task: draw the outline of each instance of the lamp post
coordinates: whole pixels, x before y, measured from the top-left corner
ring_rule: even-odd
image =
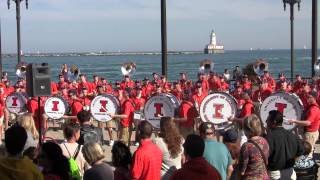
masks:
[[[162,75],[167,76],[167,32],[166,15],[166,0],[161,0],[161,41],[162,47]]]
[[[7,1],[8,9],[10,9],[10,1],[14,1],[16,4],[16,15],[17,31],[17,52],[18,64],[20,64],[21,60],[21,41],[20,24],[20,18],[21,20],[20,11],[20,5],[23,0],[9,0]],[[26,9],[28,9],[28,0],[25,0],[26,5]]]
[[[295,60],[294,53],[294,5],[297,4],[298,4],[298,10],[300,10],[300,6],[301,0],[283,0],[284,8],[285,11],[286,9],[286,5],[289,4],[290,6],[290,16],[291,32],[291,80],[293,80],[294,66],[294,58]]]
[[[314,66],[317,60],[317,56],[318,44],[318,31],[317,33],[318,27],[318,0],[312,0],[312,67],[311,65],[312,77],[316,76],[315,75],[315,68]]]

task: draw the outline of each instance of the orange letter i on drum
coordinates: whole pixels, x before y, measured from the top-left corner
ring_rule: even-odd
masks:
[[[216,113],[213,114],[213,118],[222,119],[223,117],[222,113],[221,113],[224,106],[224,104],[213,104],[213,108],[215,109],[214,112]]]
[[[158,115],[163,116],[162,112],[161,114],[161,109],[163,106],[163,104],[157,103],[155,103],[154,106],[156,109],[156,113],[153,115],[156,117],[160,116]]]
[[[287,104],[280,103],[276,103],[275,106],[279,112],[283,113],[285,108],[287,107]]]
[[[59,110],[58,107],[59,101],[52,101],[53,106],[52,111],[58,111]]]
[[[104,100],[100,100],[101,108],[100,107],[100,112],[106,112],[107,111],[106,106],[108,102],[109,101]]]
[[[13,100],[12,105],[13,107],[17,106],[17,102],[18,98],[16,97],[12,97],[12,102]]]

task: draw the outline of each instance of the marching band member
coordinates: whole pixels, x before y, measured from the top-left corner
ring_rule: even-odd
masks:
[[[83,88],[86,88],[88,90],[88,94],[91,95],[92,95],[93,92],[92,85],[91,83],[87,81],[86,76],[85,74],[81,74],[79,75],[80,81],[80,82],[78,86],[78,94],[80,94]]]
[[[127,88],[134,88],[135,84],[133,80],[130,79],[129,75],[125,75],[124,78],[125,79],[121,82],[120,86],[122,90],[125,90]]]
[[[255,102],[259,102],[262,103],[267,97],[271,95],[273,91],[269,85],[266,81],[264,81],[259,85],[259,89],[255,91],[254,92],[252,96],[252,100]]]
[[[208,94],[210,88],[209,86],[208,79],[207,79],[205,74],[203,72],[199,72],[198,75],[198,81],[201,82],[202,90],[205,94]]]
[[[71,107],[70,112],[71,113],[70,116],[72,117],[76,117],[78,113],[82,111],[83,110],[83,106],[81,102],[78,99],[77,95],[77,91],[75,90],[69,90],[68,95],[69,93],[69,97],[71,100],[70,109]],[[78,122],[78,119],[76,118],[72,118],[73,123],[74,122]]]
[[[296,79],[293,85],[293,92],[297,92],[296,93],[300,91],[303,87],[305,83],[302,78],[301,75],[297,74],[296,77]]]
[[[220,79],[220,85],[221,85],[219,90],[223,92],[229,92],[229,82],[228,84],[227,79],[224,79],[226,78],[221,76]]]
[[[271,77],[269,72],[268,71],[264,71],[263,78],[262,76],[262,81],[268,82],[267,83],[269,88],[273,90],[274,90],[276,85],[275,80]]]
[[[171,85],[168,81],[167,83],[167,80],[165,76],[161,76],[161,81],[160,86],[161,84],[164,93],[170,93],[171,89]]]
[[[319,137],[319,133],[320,119],[320,111],[319,106],[316,101],[317,95],[317,93],[313,92],[312,92],[308,94],[307,98],[308,106],[305,112],[305,115],[304,120],[298,120],[292,119],[294,120],[288,120],[288,123],[292,124],[293,123],[294,123],[299,126],[303,126],[305,129],[304,137],[306,141],[308,141],[312,146],[312,150],[310,154],[309,153],[309,157],[311,157],[313,156],[313,152],[315,145],[315,144]]]
[[[281,89],[281,83],[285,81],[287,81],[285,76],[284,73],[279,73],[279,80],[276,84],[275,90],[277,91]]]
[[[178,98],[178,100],[182,100],[183,92],[183,88],[182,90],[181,86],[179,82],[175,82],[174,85],[174,87],[172,91],[171,92],[172,94]]]
[[[181,86],[181,87],[183,90],[189,88],[190,86],[188,85],[192,84],[192,81],[188,79],[187,74],[184,72],[180,72],[180,79],[178,81]]]
[[[154,86],[150,82],[148,77],[145,77],[143,81],[142,92],[142,96],[146,99],[148,99],[151,95],[154,88]]]
[[[190,134],[193,134],[194,132],[195,118],[199,116],[198,111],[195,107],[193,102],[192,101],[191,90],[187,89],[185,89],[183,94],[182,99],[179,110],[179,119],[180,131],[181,135],[185,138]]]
[[[244,74],[241,82],[241,87],[242,85],[243,91],[253,90],[252,89],[252,84],[250,80],[248,79],[248,75],[246,74]]]
[[[135,111],[139,111],[142,115],[143,111],[146,101],[146,99],[142,97],[142,91],[141,87],[137,87],[136,90],[135,95],[132,100],[133,100],[135,107]],[[139,138],[138,140],[139,135],[137,130],[135,132],[135,146],[139,145]],[[136,129],[138,128],[140,121],[141,120],[135,120],[134,123],[134,125]],[[131,135],[130,136],[131,138]]]
[[[122,104],[121,109],[122,113],[120,114],[115,114],[109,113],[109,116],[112,118],[118,118],[120,119],[119,134],[119,140],[123,141],[126,145],[130,145],[130,143],[131,125],[133,121],[135,108],[135,104],[131,98],[133,97],[132,89],[128,88],[127,87],[123,94],[124,100],[124,101]]]
[[[210,73],[210,77],[208,81],[209,85],[209,90],[213,92],[216,91],[220,90],[221,88],[221,83],[220,79],[217,74],[213,73]]]

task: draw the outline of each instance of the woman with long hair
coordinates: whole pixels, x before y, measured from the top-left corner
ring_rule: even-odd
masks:
[[[125,144],[120,141],[118,141],[114,143],[114,144],[111,151],[112,153],[112,163],[115,168],[114,173],[114,179],[117,180],[129,180],[131,179],[130,174],[130,167],[132,163],[132,156],[129,148]]]
[[[248,141],[242,145],[240,152],[239,163],[239,169],[242,179],[249,180],[253,180],[258,179],[265,180],[269,179],[267,169],[269,153],[269,146],[267,140],[261,137],[262,131],[262,125],[260,119],[255,115],[250,115],[244,119],[243,128],[244,132],[247,137]]]
[[[26,150],[31,147],[37,147],[39,135],[38,131],[37,131],[33,117],[31,113],[30,113],[23,115],[18,122],[18,124],[26,130],[27,134],[28,135],[26,144],[24,148],[24,150]]]
[[[179,132],[179,131],[174,121],[175,120],[170,117],[162,117],[160,121],[160,132],[159,137],[154,139],[154,143],[160,148],[163,154],[162,164],[161,171],[161,179],[165,180],[170,178],[170,177],[174,171],[181,168],[183,149],[183,139]]]
[[[53,142],[47,142],[43,144],[42,144],[40,153],[38,157],[38,165],[42,168],[43,168],[42,172],[44,176],[44,179],[57,180],[69,180],[72,178],[69,176],[70,168],[68,159],[64,156],[61,149],[59,145]]]

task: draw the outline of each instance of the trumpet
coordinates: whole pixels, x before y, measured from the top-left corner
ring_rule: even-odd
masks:
[[[136,69],[136,64],[133,62],[128,62],[124,63],[121,67],[121,71],[124,76],[127,75],[131,76],[132,75],[135,73]]]

